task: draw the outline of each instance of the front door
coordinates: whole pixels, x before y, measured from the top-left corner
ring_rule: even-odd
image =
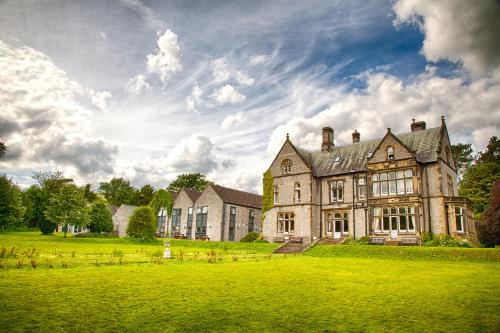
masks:
[[[391,234],[391,239],[397,239],[398,235],[397,222],[397,216],[391,216],[391,229],[390,236]]]
[[[335,219],[334,222],[334,231],[333,236],[336,240],[337,239],[341,238],[342,232],[342,224],[340,219]]]

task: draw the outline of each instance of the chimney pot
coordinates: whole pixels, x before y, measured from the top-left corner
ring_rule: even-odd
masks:
[[[334,147],[334,130],[330,127],[324,127],[322,130],[322,135],[323,133],[322,140],[321,151],[324,153],[331,152],[333,147]]]
[[[360,142],[360,134],[357,130],[354,130],[353,134],[352,132],[352,141],[353,143],[357,143]]]
[[[411,124],[411,131],[414,132],[427,129],[426,128],[426,123],[425,121],[421,121],[417,122],[413,121]]]

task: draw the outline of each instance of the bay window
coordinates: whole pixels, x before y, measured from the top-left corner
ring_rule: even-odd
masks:
[[[394,206],[390,207],[377,207],[373,208],[373,223],[372,228],[375,233],[387,233],[391,231],[398,231],[398,233],[414,233],[417,219],[417,208],[413,206]]]

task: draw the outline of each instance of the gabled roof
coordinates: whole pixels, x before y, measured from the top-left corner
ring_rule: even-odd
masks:
[[[317,176],[326,176],[351,172],[357,172],[366,170],[366,164],[369,153],[373,154],[376,149],[382,140],[381,138],[341,146],[333,147],[331,152],[327,153],[323,153],[320,151],[308,151],[302,148],[296,147],[297,151],[305,161],[309,163],[313,170],[313,173]],[[405,146],[414,151],[417,161],[424,163],[435,162],[438,158],[439,145],[442,131],[441,127],[437,127],[413,132],[395,135]]]
[[[225,203],[233,204],[247,207],[251,207],[261,209],[262,203],[262,196],[252,193],[242,191],[224,187],[217,185],[210,185],[213,189]]]
[[[201,196],[202,192],[199,192],[191,189],[185,188],[184,188],[180,191],[184,190],[193,203],[195,203],[197,199]]]

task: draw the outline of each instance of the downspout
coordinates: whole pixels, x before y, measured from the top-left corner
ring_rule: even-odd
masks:
[[[221,241],[224,241],[224,236],[225,224],[225,220],[226,214],[225,216],[226,210],[226,204],[223,200],[222,218],[221,225]]]
[[[428,171],[426,166],[424,163],[424,170],[426,177],[426,186],[427,206],[427,214],[428,222],[427,224],[428,228],[427,232],[432,232],[431,225],[431,208],[430,201],[429,184]],[[424,230],[425,232],[425,228],[424,226]]]
[[[320,237],[318,238],[322,239],[323,237],[323,230],[322,215],[323,217],[322,208],[322,181],[324,181],[320,178],[319,177],[320,181],[320,213],[319,211],[320,219]]]
[[[447,234],[450,235],[450,226],[449,215],[448,211],[449,207],[448,205],[445,205],[445,215],[447,230]]]
[[[355,209],[355,197],[354,190],[355,192],[354,179],[354,171],[352,171],[352,180],[351,178],[352,184],[352,202],[353,220],[353,238],[355,241],[356,237],[356,228]]]

